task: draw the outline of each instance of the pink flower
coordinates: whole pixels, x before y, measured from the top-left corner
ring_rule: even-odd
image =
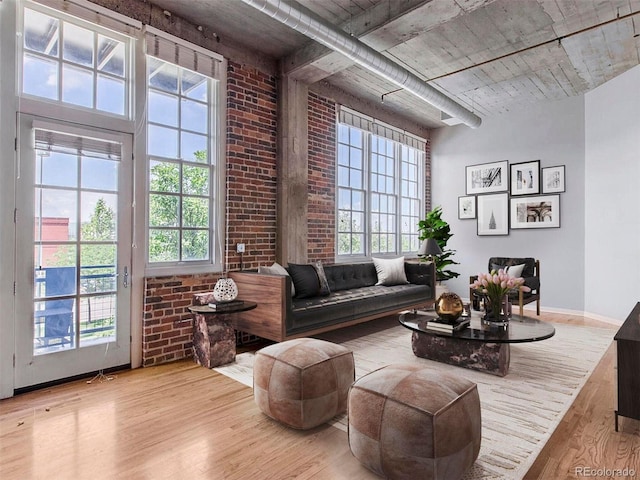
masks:
[[[495,299],[499,299],[512,292],[518,291],[529,292],[532,290],[525,285],[523,277],[512,277],[502,269],[488,273],[482,273],[478,274],[477,278],[469,287],[483,294]]]

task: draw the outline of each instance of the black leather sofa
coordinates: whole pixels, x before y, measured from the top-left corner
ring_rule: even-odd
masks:
[[[258,302],[256,309],[238,314],[233,323],[238,330],[272,340],[279,341],[323,332],[385,316],[408,309],[431,305],[435,300],[435,272],[433,264],[405,261],[405,273],[409,283],[389,286],[376,285],[378,278],[373,262],[323,265],[329,288],[330,294],[301,298],[291,296],[292,279],[288,276],[251,272],[233,272],[229,274],[237,283],[240,299]]]

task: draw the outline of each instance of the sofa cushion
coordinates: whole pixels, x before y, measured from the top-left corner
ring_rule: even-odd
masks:
[[[341,264],[324,265],[324,269],[328,282],[331,293],[332,292],[349,289],[372,286],[377,282],[377,275],[373,263],[369,262],[365,263]]]
[[[395,285],[405,284],[409,283],[406,277],[404,256],[392,259],[373,258],[373,263],[374,263],[378,279],[376,285],[392,286]]]
[[[427,262],[419,261],[409,262],[405,262],[405,271],[407,279],[410,283],[415,284],[428,285],[432,283],[432,278],[429,273],[428,264]]]
[[[318,295],[320,290],[320,284],[316,270],[313,265],[307,264],[291,264],[290,262],[287,269],[292,279],[296,293],[295,298],[303,298],[314,297]]]
[[[336,291],[325,297],[299,298],[292,299],[292,310],[287,317],[287,332],[291,334],[307,330],[311,327],[316,328],[337,324],[367,315],[377,315],[402,310],[410,306],[423,302],[425,303],[435,295],[429,285],[404,284],[393,286],[374,286]]]

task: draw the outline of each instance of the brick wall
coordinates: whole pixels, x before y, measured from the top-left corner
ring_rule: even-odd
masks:
[[[194,294],[212,290],[219,275],[207,274],[205,275],[179,275],[149,278],[145,279],[145,297],[143,331],[143,366],[149,366],[192,356],[192,317],[187,307],[192,304]]]
[[[335,258],[335,203],[336,111],[334,102],[310,93],[308,103],[308,166],[309,176],[308,180],[309,192],[308,215],[308,259],[313,262],[320,260],[324,263],[333,263]]]
[[[227,141],[227,154],[229,201],[228,207],[229,229],[229,270],[240,269],[240,257],[236,252],[236,243],[245,243],[246,251],[243,257],[243,265],[245,269],[273,263],[276,249],[276,196],[277,160],[276,156],[277,112],[276,79],[257,70],[229,62],[227,113],[228,124]]]

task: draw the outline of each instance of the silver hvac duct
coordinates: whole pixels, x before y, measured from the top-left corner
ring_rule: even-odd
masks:
[[[413,94],[451,116],[457,118],[470,127],[475,128],[479,127],[482,119],[426,83],[418,77],[401,67],[370,47],[339,29],[329,24],[309,10],[299,5],[290,3],[284,0],[241,0],[246,4],[255,8],[310,38],[337,52],[341,53],[355,62]]]

